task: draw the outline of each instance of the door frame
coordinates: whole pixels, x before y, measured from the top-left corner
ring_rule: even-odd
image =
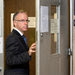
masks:
[[[40,48],[40,37],[39,39],[40,35],[39,37],[40,33],[40,25],[39,27],[40,21],[40,16],[39,18],[40,14],[39,12],[40,10],[40,0],[36,0],[36,34],[37,32],[36,41],[37,39],[36,44],[37,44],[36,49],[36,75],[40,75],[40,50],[39,52]]]
[[[73,48],[72,50],[73,42],[72,43],[73,39],[72,41],[73,37],[71,36],[73,36],[72,34],[73,30],[72,32],[73,28],[72,27],[73,23],[72,25],[73,19],[72,15],[73,16],[72,14],[73,12],[72,8],[73,10],[73,5],[71,4],[73,4],[72,0],[70,0],[70,49],[72,53]],[[72,65],[73,62],[73,57],[74,56],[70,55],[70,75],[73,75],[73,66],[72,68],[73,64]]]
[[[0,33],[0,44],[1,48],[0,57],[1,57],[0,62],[1,60],[0,65],[0,69],[1,75],[4,75],[4,0],[0,0],[0,8],[1,6],[0,11],[1,11],[0,14],[0,26],[1,24],[0,28],[1,26],[0,30],[1,28]]]

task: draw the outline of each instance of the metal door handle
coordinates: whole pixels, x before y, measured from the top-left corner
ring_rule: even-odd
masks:
[[[2,67],[0,67],[0,73],[2,71]]]
[[[43,37],[43,33],[40,33],[41,37]]]
[[[3,69],[0,69],[0,73],[2,70]]]

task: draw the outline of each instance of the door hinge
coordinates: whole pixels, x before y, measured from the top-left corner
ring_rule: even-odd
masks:
[[[68,55],[72,55],[72,51],[69,47],[68,51]]]

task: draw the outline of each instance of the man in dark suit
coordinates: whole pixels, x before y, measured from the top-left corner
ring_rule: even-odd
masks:
[[[14,29],[13,30],[7,38],[6,40],[5,49],[5,66],[6,64],[5,69],[4,75],[29,75],[29,62],[31,59],[32,52],[33,53],[35,53],[36,45],[34,42],[30,47],[30,49],[28,46],[26,40],[24,36],[24,32],[28,30],[28,20],[29,22],[28,18],[27,13],[23,11],[19,11],[14,14],[13,19]]]

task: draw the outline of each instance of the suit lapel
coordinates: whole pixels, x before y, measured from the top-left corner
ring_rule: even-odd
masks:
[[[14,33],[19,40],[20,40],[23,45],[23,47],[27,50],[28,50],[25,42],[21,35],[15,30],[13,29],[12,33]]]

